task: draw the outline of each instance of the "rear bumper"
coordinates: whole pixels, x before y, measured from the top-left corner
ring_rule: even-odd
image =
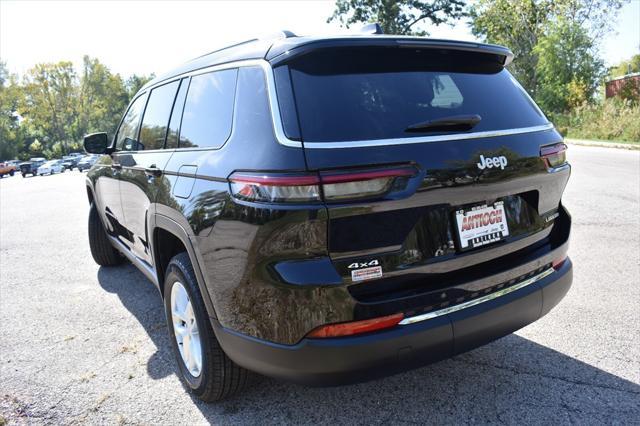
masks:
[[[269,376],[309,385],[336,385],[362,381],[403,371],[441,360],[475,348],[511,333],[535,321],[550,311],[567,294],[572,282],[572,264],[568,258],[560,269],[534,283],[502,296],[462,310],[419,322],[365,335],[330,339],[304,339],[296,345],[282,345],[246,336],[224,328],[216,320],[212,321],[217,338],[227,355],[238,364],[250,370]]]

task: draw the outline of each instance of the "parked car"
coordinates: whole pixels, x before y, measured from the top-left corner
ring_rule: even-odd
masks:
[[[65,155],[62,159],[62,164],[66,171],[67,170],[73,170],[73,168],[77,166],[77,160],[74,156],[74,158],[69,158]]]
[[[83,157],[77,162],[77,167],[80,172],[90,169],[95,163],[99,157],[100,156],[92,155],[88,155]]]
[[[564,140],[506,68],[514,55],[505,47],[467,42],[395,36],[298,37],[285,32],[280,39],[250,41],[200,57],[146,84],[133,98],[111,143],[104,132],[87,136],[83,142],[87,153],[104,154],[86,176],[89,207],[88,232],[92,256],[99,265],[108,266],[130,260],[156,285],[164,299],[168,329],[182,381],[200,399],[215,401],[240,391],[251,371],[304,384],[331,385],[359,381],[416,367],[474,349],[533,322],[550,311],[567,293],[572,283],[572,264],[567,255],[571,219],[561,200],[570,172]]]
[[[66,170],[73,170],[73,168],[76,168],[79,161],[86,156],[85,154],[71,153],[71,154],[63,156],[62,159],[63,165]]]
[[[16,167],[12,162],[8,161],[6,162],[0,162],[0,178],[1,178],[6,175],[14,176],[16,169]]]
[[[19,166],[20,172],[24,178],[29,174],[36,177],[38,171],[38,167],[42,165],[47,159],[40,157],[33,157],[29,161],[20,163]]]
[[[55,173],[61,173],[65,170],[61,160],[50,160],[38,167],[37,174],[41,176],[46,175],[51,175]]]

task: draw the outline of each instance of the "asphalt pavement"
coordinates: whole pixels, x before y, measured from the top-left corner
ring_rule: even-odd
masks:
[[[479,349],[421,369],[362,384],[331,388],[310,388],[259,377],[243,395],[221,403],[205,404],[190,397],[178,380],[166,330],[161,299],[152,284],[131,265],[114,268],[99,268],[89,254],[86,226],[88,207],[83,174],[76,171],[50,176],[23,179],[20,175],[0,180],[0,424],[80,423],[103,424],[357,424],[459,424],[463,423],[554,424],[640,424],[640,152],[593,147],[571,146],[568,154],[574,170],[563,200],[574,218],[570,252],[574,265],[574,285],[566,298],[543,319],[513,334]]]

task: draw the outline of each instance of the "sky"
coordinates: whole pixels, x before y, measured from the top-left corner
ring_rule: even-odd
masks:
[[[145,1],[139,2],[109,1],[32,1],[0,0],[0,59],[6,63],[11,72],[21,74],[37,63],[69,60],[80,66],[84,54],[97,58],[114,72],[126,77],[133,74],[160,74],[188,60],[228,44],[270,34],[286,28],[299,35],[348,33],[336,23],[325,23],[334,10],[334,1],[266,1],[204,2]],[[618,30],[602,40],[602,53],[607,65],[613,65],[640,52],[640,0],[632,0],[621,11],[614,27]],[[433,37],[466,40],[475,40],[466,22],[460,22],[455,26],[426,27]]]

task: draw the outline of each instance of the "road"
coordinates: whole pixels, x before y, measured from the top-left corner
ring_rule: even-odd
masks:
[[[152,284],[130,265],[114,268],[98,268],[90,256],[86,231],[87,203],[82,174],[76,171],[53,176],[22,179],[19,175],[0,180],[0,426],[3,419],[11,424],[68,423],[166,424],[241,423],[246,424],[317,423],[345,424],[406,423],[520,423],[639,424],[640,414],[640,153],[614,149],[571,146],[569,153],[574,171],[565,195],[565,204],[573,215],[574,225],[570,251],[575,267],[573,288],[560,305],[540,321],[485,347],[424,368],[368,383],[336,388],[308,388],[260,377],[244,395],[218,404],[205,404],[191,398],[183,389],[175,374],[160,298]]]

